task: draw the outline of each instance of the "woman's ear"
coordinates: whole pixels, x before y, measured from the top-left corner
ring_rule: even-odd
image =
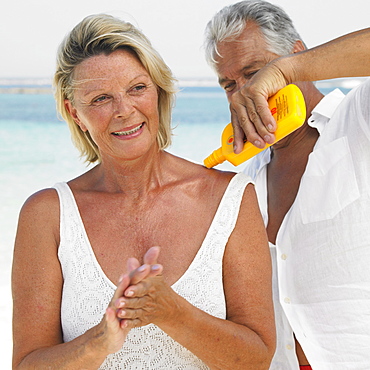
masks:
[[[301,40],[298,40],[294,43],[293,48],[293,53],[301,52],[302,51],[306,50],[306,48],[304,44]]]
[[[86,132],[87,130],[86,126],[82,123],[78,116],[76,108],[74,107],[72,103],[69,99],[65,99],[64,102],[65,109],[66,109],[72,118],[75,122],[80,128],[83,132]]]

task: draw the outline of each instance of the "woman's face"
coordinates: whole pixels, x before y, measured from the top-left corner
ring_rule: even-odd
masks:
[[[106,156],[127,160],[139,158],[148,152],[150,148],[157,147],[156,140],[159,124],[158,101],[158,89],[151,79],[148,73],[134,54],[126,50],[118,50],[108,55],[100,55],[91,57],[77,66],[74,72],[74,79],[76,86],[74,93],[74,103],[66,99],[65,104],[70,114],[83,131],[88,131],[99,149],[103,160]]]

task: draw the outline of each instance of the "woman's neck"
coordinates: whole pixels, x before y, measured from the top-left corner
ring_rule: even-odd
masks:
[[[163,183],[165,177],[164,174],[165,163],[169,154],[164,151],[158,151],[155,153],[151,153],[146,156],[137,159],[120,161],[113,158],[102,158],[101,163],[94,168],[93,173],[92,186],[98,191],[104,191],[112,193],[125,193],[137,197],[142,197],[151,190],[155,189]]]

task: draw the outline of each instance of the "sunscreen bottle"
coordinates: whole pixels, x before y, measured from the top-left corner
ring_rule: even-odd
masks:
[[[276,139],[272,144],[268,144],[263,148],[258,148],[246,141],[243,149],[241,153],[235,154],[233,150],[234,135],[231,122],[224,128],[221,139],[222,146],[216,150],[204,160],[204,164],[207,168],[211,168],[227,160],[235,166],[237,166],[279,141],[303,125],[306,117],[306,108],[303,94],[295,84],[291,84],[278,91],[275,95],[271,96],[268,100],[270,111],[277,123],[277,128],[274,134]]]

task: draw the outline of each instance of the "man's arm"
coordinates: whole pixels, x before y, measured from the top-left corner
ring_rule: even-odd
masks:
[[[232,120],[234,125],[241,126],[240,123],[251,122],[255,127],[262,138],[270,126],[275,127],[275,123],[267,104],[267,99],[286,85],[298,81],[315,81],[335,78],[369,76],[370,72],[370,28],[348,34],[316,47],[276,59],[264,67],[238,92],[231,97],[230,106],[232,112]],[[240,151],[243,145],[243,137],[235,137],[236,144]],[[262,127],[261,122],[265,132],[259,132],[258,127]]]

